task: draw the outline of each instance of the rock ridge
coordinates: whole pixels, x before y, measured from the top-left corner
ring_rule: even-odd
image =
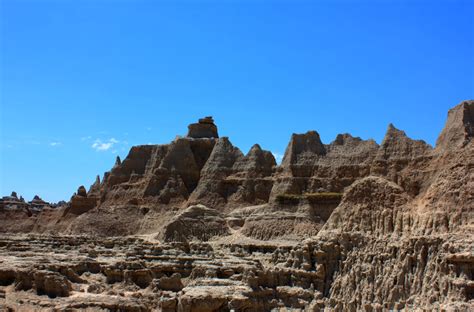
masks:
[[[178,137],[169,144],[134,146],[123,160],[117,158],[114,166],[88,188],[81,185],[65,206],[51,207],[37,196],[29,204],[15,193],[0,200],[0,232],[9,234],[0,235],[0,310],[13,308],[57,310],[86,309],[90,311],[118,310],[131,311],[356,311],[414,310],[474,311],[474,165],[473,121],[474,101],[464,101],[449,111],[447,120],[434,148],[420,140],[414,140],[390,123],[381,144],[344,133],[325,145],[316,131],[292,135],[281,164],[277,165],[273,155],[256,144],[244,155],[226,136],[219,137],[213,119],[208,116],[189,126],[187,137]]]

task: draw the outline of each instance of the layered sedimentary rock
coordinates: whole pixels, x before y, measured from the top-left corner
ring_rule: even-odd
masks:
[[[205,118],[190,126],[187,137],[179,137],[169,144],[134,146],[124,160],[117,159],[115,166],[87,190],[81,186],[65,208],[47,209],[32,215],[7,214],[10,210],[0,207],[1,220],[11,220],[15,226],[2,221],[1,232],[62,233],[58,235],[3,236],[0,240],[0,307],[14,307],[20,303],[24,308],[67,309],[150,311],[262,311],[298,309],[306,311],[334,311],[439,310],[470,311],[474,309],[474,226],[474,114],[474,101],[465,101],[449,111],[446,125],[433,148],[423,141],[410,139],[404,132],[390,125],[381,144],[342,133],[330,144],[323,144],[316,131],[292,135],[281,165],[277,166],[273,155],[255,144],[245,156],[227,137],[219,137],[212,118]],[[86,209],[79,203],[91,199]]]
[[[246,156],[233,145],[227,137],[218,138],[217,129],[212,119],[207,117],[189,126],[189,134],[185,137],[178,137],[168,145],[150,145],[134,146],[123,161],[118,158],[113,168],[105,174],[102,180],[98,177],[87,193],[83,186],[72,197],[62,219],[58,221],[62,229],[66,227],[68,233],[84,233],[106,235],[126,235],[140,233],[158,232],[181,210],[193,204],[203,204],[210,208],[225,211],[250,205],[267,203],[273,183],[272,176],[276,163],[272,154],[261,149],[259,145],[254,145]]]
[[[75,215],[79,215],[84,213],[96,207],[98,203],[98,198],[92,194],[88,195],[86,190],[84,186],[80,186],[76,194],[72,196],[70,202],[69,206],[64,213],[70,213]]]
[[[298,194],[322,192],[341,192],[357,179],[366,176],[370,175],[370,166],[377,153],[379,147],[374,140],[365,141],[347,134],[338,135],[334,141],[328,145],[324,145],[321,141],[319,135],[314,130],[302,135],[293,135],[287,148],[281,165],[278,173],[275,178],[275,183],[272,192],[272,198],[284,193],[293,194]]]
[[[45,227],[52,226],[60,217],[65,208],[65,202],[53,203],[49,203],[43,200],[36,194],[31,201],[27,202],[22,196],[18,196],[16,192],[12,192],[10,196],[5,196],[0,199],[0,232],[23,233],[39,230],[39,231],[43,231]]]
[[[218,132],[217,127],[214,123],[213,117],[209,116],[204,118],[199,119],[198,123],[194,123],[189,125],[188,128],[188,132],[187,137],[196,138],[218,138]]]
[[[474,135],[474,101],[470,100],[471,101],[464,101],[457,106],[449,110],[447,123],[437,140],[436,144],[436,148],[445,150],[459,147],[463,147],[469,143]]]
[[[23,198],[23,197],[18,198],[18,197],[17,193],[13,191],[10,196],[3,196],[0,200],[0,209],[14,209],[23,208],[27,209],[28,205]]]
[[[267,202],[272,185],[272,181],[271,177],[273,169],[276,165],[275,159],[270,152],[262,150],[259,145],[254,145],[250,150],[247,155],[243,155],[241,151],[232,145],[228,138],[224,137],[218,140],[206,164],[201,171],[201,178],[198,186],[189,199],[189,203],[202,203],[210,207],[221,209],[228,207],[234,208],[236,207]]]
[[[0,209],[18,210],[22,210],[22,209],[31,213],[36,213],[40,212],[43,208],[56,207],[59,205],[46,202],[37,195],[36,194],[31,201],[27,202],[25,200],[22,196],[18,197],[17,193],[13,191],[10,196],[5,196],[0,199]]]

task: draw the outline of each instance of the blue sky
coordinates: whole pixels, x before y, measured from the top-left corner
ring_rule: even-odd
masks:
[[[0,105],[0,194],[5,195],[15,190],[29,200],[36,194],[50,201],[67,200],[80,184],[90,186],[97,174],[101,175],[112,167],[116,154],[124,158],[133,144],[168,143],[177,135],[185,135],[188,124],[203,116],[214,115],[221,136],[226,136],[245,153],[255,142],[277,154],[283,154],[291,134],[316,129],[327,144],[339,133],[347,132],[365,139],[372,138],[380,143],[390,121],[413,137],[433,144],[445,121],[447,110],[464,99],[474,98],[474,1],[468,1],[210,1],[58,1],[26,1],[0,0]]]

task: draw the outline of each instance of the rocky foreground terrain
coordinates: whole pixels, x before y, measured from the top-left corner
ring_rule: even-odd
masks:
[[[218,130],[210,116],[190,125],[187,136],[177,138],[169,144],[134,146],[123,161],[118,158],[113,168],[88,189],[81,186],[68,202],[53,206],[37,198],[28,204],[13,194],[0,200],[0,311],[364,311],[413,310],[428,311],[474,311],[474,101],[464,101],[449,111],[447,121],[434,147],[408,136],[390,124],[382,144],[340,133],[331,144],[323,144],[315,131],[292,135],[281,165],[277,165],[272,154],[256,145],[245,155],[225,137],[219,137]]]

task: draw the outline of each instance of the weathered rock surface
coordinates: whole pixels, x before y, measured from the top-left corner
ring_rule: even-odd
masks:
[[[372,140],[365,141],[346,134],[338,135],[333,143],[324,146],[316,132],[311,131],[303,135],[293,135],[285,153],[282,163],[275,177],[275,182],[272,191],[272,199],[281,194],[298,194],[324,192],[343,192],[344,188],[352,184],[355,180],[369,175],[371,164],[377,153],[379,146]]]
[[[16,192],[12,192],[11,196],[5,196],[0,199],[0,232],[23,233],[39,230],[50,226],[59,219],[65,207],[62,203],[55,204],[46,202],[37,195],[30,201],[28,203],[21,195],[19,198]]]
[[[79,215],[84,213],[96,207],[98,203],[98,198],[94,196],[88,196],[87,192],[84,186],[80,186],[76,194],[71,197],[70,203],[69,207],[65,211],[66,214],[70,213],[75,215]]]
[[[230,234],[229,228],[222,214],[215,210],[206,207],[202,205],[196,205],[188,208],[171,220],[163,229],[163,234],[158,237],[167,242],[177,241],[175,242],[186,242],[194,240],[201,241],[207,241],[216,236],[224,236]]]
[[[445,150],[454,147],[462,147],[469,143],[474,136],[474,100],[463,101],[463,102],[450,110],[448,113],[448,119],[445,127],[441,133],[436,143],[436,148]]]
[[[188,132],[187,136],[193,138],[218,138],[218,131],[213,119],[211,116],[209,116],[198,120],[200,121],[197,123],[190,124],[188,127]]]
[[[0,236],[0,309],[48,310],[197,311],[352,311],[423,310],[474,311],[474,117],[474,101],[464,101],[449,112],[447,122],[434,149],[423,141],[410,139],[404,132],[390,124],[382,144],[341,133],[331,144],[323,144],[315,131],[292,136],[281,165],[277,166],[273,156],[256,145],[245,155],[225,137],[219,138],[213,120],[208,117],[191,126],[187,137],[176,139],[168,145],[134,146],[124,160],[117,159],[115,166],[87,190],[81,186],[66,207],[43,208],[34,214],[16,194],[4,198],[0,207],[0,232],[28,232],[36,234]]]

